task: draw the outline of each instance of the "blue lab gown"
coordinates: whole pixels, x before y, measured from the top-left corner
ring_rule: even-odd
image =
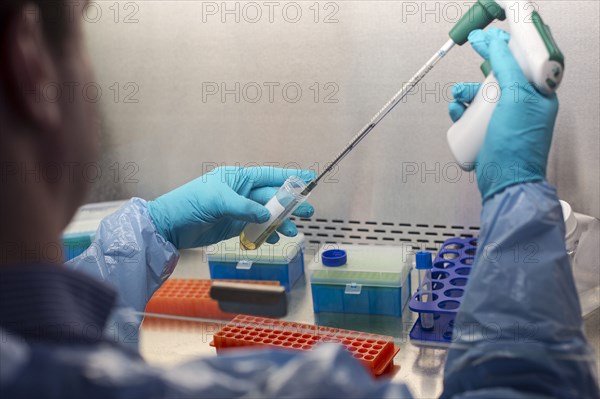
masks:
[[[137,332],[140,316],[149,298],[174,269],[178,258],[177,250],[156,233],[143,200],[133,199],[119,211],[103,220],[91,249],[67,264],[73,271],[46,265],[18,265],[0,270],[0,397],[76,397],[122,398],[145,397],[300,397],[304,398],[411,397],[405,386],[372,379],[362,366],[342,349],[334,345],[324,345],[309,353],[260,350],[191,361],[167,370],[146,364],[137,352]],[[584,338],[577,295],[563,241],[564,233],[561,211],[554,189],[542,182],[510,187],[484,203],[480,244],[474,271],[455,327],[456,343],[448,354],[443,397],[598,397],[593,355]],[[526,243],[535,243],[535,257],[513,257],[513,251]],[[483,256],[482,248],[491,248],[501,254]]]

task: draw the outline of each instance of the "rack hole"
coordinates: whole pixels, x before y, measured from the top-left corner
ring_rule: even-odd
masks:
[[[469,258],[465,258],[461,260],[461,264],[462,263],[466,265],[472,265],[474,260],[474,258],[470,257]]]
[[[449,277],[449,273],[444,271],[436,271],[432,273],[432,278],[437,280],[441,280],[445,279]]]
[[[439,307],[446,310],[451,310],[456,309],[458,308],[460,304],[458,301],[448,300],[447,301],[443,301],[438,304]]]
[[[469,248],[464,251],[466,255],[474,256],[476,253],[476,248]]]
[[[437,300],[438,299],[438,295],[434,293],[431,294],[432,299],[426,298],[426,302],[433,302]],[[415,297],[417,300],[417,301],[421,302],[421,296],[420,294]],[[426,295],[430,295],[428,294],[423,294]]]
[[[451,260],[455,259],[459,257],[459,254],[455,252],[451,252],[449,251],[447,252],[442,252],[441,256],[442,258],[447,260]]]
[[[450,279],[450,284],[455,286],[460,287],[465,286],[468,280],[465,278],[455,278],[451,280]]]
[[[446,269],[450,268],[454,266],[454,263],[449,261],[440,261],[442,262],[438,262],[434,263],[434,267],[440,269]]]
[[[444,249],[455,250],[460,249],[464,247],[464,245],[460,243],[451,243],[444,246]]]
[[[458,289],[454,288],[456,289],[450,289],[445,291],[444,294],[445,296],[453,298],[459,298],[463,296],[464,291],[462,289]]]

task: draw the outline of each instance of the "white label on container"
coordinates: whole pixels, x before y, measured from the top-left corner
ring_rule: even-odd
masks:
[[[285,209],[278,201],[274,195],[265,206],[269,211],[271,215],[268,221],[264,223],[258,224],[250,224],[245,227],[244,233],[247,239],[252,242],[255,242],[258,238],[271,224]]]
[[[252,268],[253,262],[248,260],[242,260],[238,262],[236,266],[236,269],[241,270],[248,270]]]
[[[360,284],[352,283],[350,284],[346,284],[345,293],[345,294],[358,295],[360,294],[362,289],[362,285]]]

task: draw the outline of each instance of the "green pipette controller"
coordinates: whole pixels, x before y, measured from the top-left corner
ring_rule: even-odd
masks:
[[[478,4],[498,19],[507,20],[511,37],[509,47],[527,79],[541,94],[550,95],[557,90],[563,77],[565,64],[563,55],[553,39],[549,28],[543,21],[536,9],[537,5],[529,1],[484,1],[480,0]],[[482,64],[481,69],[487,77],[473,100],[461,118],[451,126],[447,134],[447,138],[450,149],[460,166],[465,170],[472,170],[475,166],[475,162],[500,95],[500,89],[491,69],[490,65],[487,61]],[[470,32],[469,28],[463,28],[459,22],[449,34],[457,40],[463,40],[466,32]]]

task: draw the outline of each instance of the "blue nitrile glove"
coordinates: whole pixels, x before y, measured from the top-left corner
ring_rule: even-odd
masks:
[[[272,197],[289,176],[297,176],[308,182],[315,177],[312,171],[263,167],[242,168],[238,167],[219,167],[196,179],[152,201],[148,204],[151,217],[159,233],[167,240],[180,249],[207,246],[238,235],[248,223],[264,223],[269,219],[270,213],[263,205]],[[287,218],[277,231],[287,236],[295,236],[298,232],[296,226]],[[311,217],[315,209],[305,201],[293,214],[300,217]],[[266,242],[273,243],[279,241],[279,236],[274,232]]]
[[[545,180],[547,163],[558,106],[557,95],[546,96],[540,93],[528,82],[508,46],[509,33],[496,28],[491,28],[487,31],[477,30],[470,33],[469,40],[472,46],[484,59],[489,60],[502,93],[490,122],[483,144],[477,158],[475,168],[478,185],[484,201],[509,186],[526,182]],[[465,111],[466,105],[472,101],[481,84],[473,83],[459,83],[453,87],[452,92],[455,100],[449,104],[449,112],[453,121],[457,121]]]

